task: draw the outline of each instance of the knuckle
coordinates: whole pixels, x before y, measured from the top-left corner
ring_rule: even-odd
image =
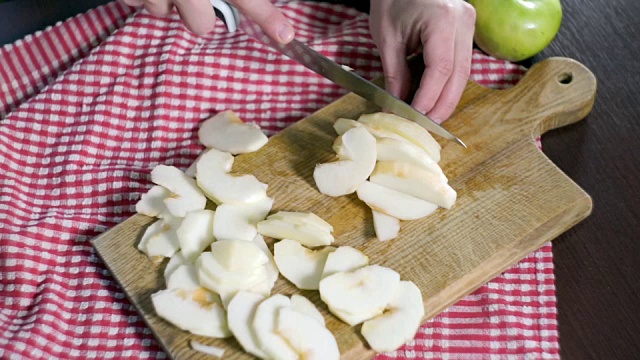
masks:
[[[476,17],[476,11],[474,7],[468,3],[464,2],[460,5],[462,5],[462,16],[463,20],[468,22],[471,23],[475,23]]]
[[[454,69],[453,63],[452,59],[446,58],[440,58],[433,66],[434,71],[439,75],[446,77],[449,77],[452,73]]]

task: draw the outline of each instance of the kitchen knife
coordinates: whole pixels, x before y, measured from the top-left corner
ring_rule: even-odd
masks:
[[[273,40],[254,22],[249,18],[244,16],[231,5],[222,0],[209,0],[216,11],[217,16],[223,20],[229,32],[238,30],[276,50],[324,77],[392,113],[415,122],[426,129],[446,139],[453,140],[466,148],[463,142],[440,125],[405,102],[392,95],[385,90],[317,52],[301,42],[294,39],[286,45],[281,44]]]

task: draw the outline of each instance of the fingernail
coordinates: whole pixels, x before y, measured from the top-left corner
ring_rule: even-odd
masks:
[[[294,34],[293,30],[291,26],[286,24],[281,24],[278,28],[278,36],[281,41],[281,42],[286,43],[290,42],[293,38]]]

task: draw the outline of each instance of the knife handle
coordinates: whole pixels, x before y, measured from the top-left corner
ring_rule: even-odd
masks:
[[[213,6],[217,16],[219,18],[224,22],[227,28],[228,32],[232,33],[236,31],[238,27],[239,19],[239,15],[237,9],[225,1],[221,0],[210,0],[211,5]]]

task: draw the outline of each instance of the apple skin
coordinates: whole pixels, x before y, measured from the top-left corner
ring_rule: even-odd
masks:
[[[476,21],[474,39],[479,48],[488,54],[496,58],[516,62],[530,58],[546,48],[559,31],[563,15],[560,0],[469,0],[468,2],[476,9]]]

